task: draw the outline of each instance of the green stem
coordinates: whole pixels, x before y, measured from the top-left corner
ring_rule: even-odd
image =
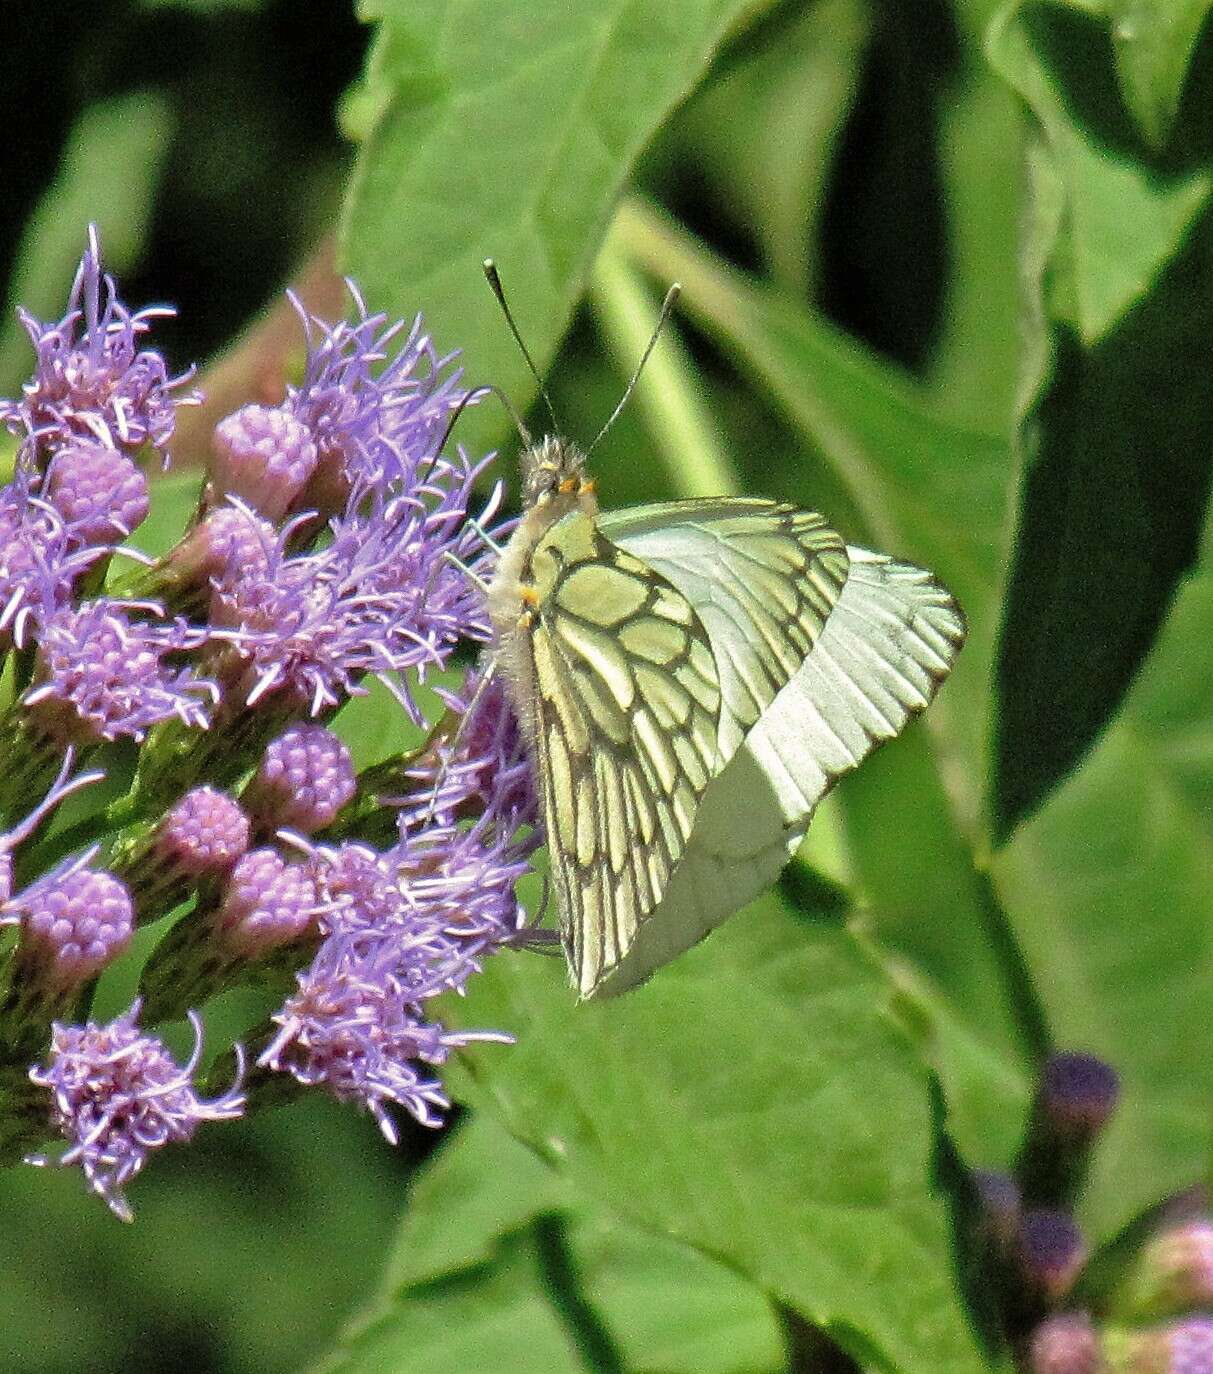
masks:
[[[637,387],[636,398],[668,467],[671,483],[681,497],[707,497],[738,494],[740,487],[737,473],[716,440],[715,425],[695,375],[694,365],[672,324],[667,326],[646,366],[645,376]],[[607,239],[590,276],[590,302],[611,350],[626,375],[649,344],[657,314],[654,302],[613,236]]]

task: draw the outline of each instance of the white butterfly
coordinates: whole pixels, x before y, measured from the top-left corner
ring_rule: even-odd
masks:
[[[600,515],[581,451],[550,436],[522,454],[524,515],[504,551],[489,590],[494,665],[504,670],[538,773],[562,934],[574,983],[584,998],[627,990],[690,946],[766,888],[801,842],[814,810],[833,783],[925,708],[950,670],[965,638],[964,617],[947,591],[924,570],[844,543],[819,515],[774,501],[744,498],[678,501]]]

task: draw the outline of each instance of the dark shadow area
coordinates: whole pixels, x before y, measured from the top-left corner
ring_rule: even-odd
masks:
[[[1001,840],[1080,761],[1114,713],[1157,635],[1179,581],[1195,562],[1209,492],[1213,438],[1207,369],[1192,362],[1211,353],[1213,302],[1205,288],[1213,269],[1213,212],[1206,211],[1151,294],[1096,346],[1087,351],[1069,331],[1058,332],[1051,384],[1031,421],[1029,461],[996,668],[1000,707],[995,719],[994,827]]]
[[[828,318],[892,359],[914,369],[926,364],[941,320],[949,268],[948,233],[938,150],[939,113],[959,61],[959,41],[952,12],[944,0],[888,0],[882,4],[854,109],[841,138],[828,186],[822,221],[822,287],[817,305]]]

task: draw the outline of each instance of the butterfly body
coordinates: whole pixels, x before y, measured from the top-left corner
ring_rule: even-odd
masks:
[[[833,782],[926,705],[964,640],[964,621],[948,594],[923,571],[847,546],[818,514],[753,497],[673,502],[602,515],[579,449],[555,437],[529,448],[523,459],[524,513],[504,552],[489,591],[495,668],[504,672],[538,772],[562,934],[574,981],[583,997],[625,990],[690,945],[769,884],[800,841],[813,810]]]

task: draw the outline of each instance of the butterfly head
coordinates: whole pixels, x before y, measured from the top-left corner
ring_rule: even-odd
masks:
[[[590,515],[596,513],[597,506],[594,496],[594,483],[585,473],[586,455],[571,442],[550,434],[523,452],[521,459],[523,504],[528,509],[555,504],[558,509],[584,508]]]

